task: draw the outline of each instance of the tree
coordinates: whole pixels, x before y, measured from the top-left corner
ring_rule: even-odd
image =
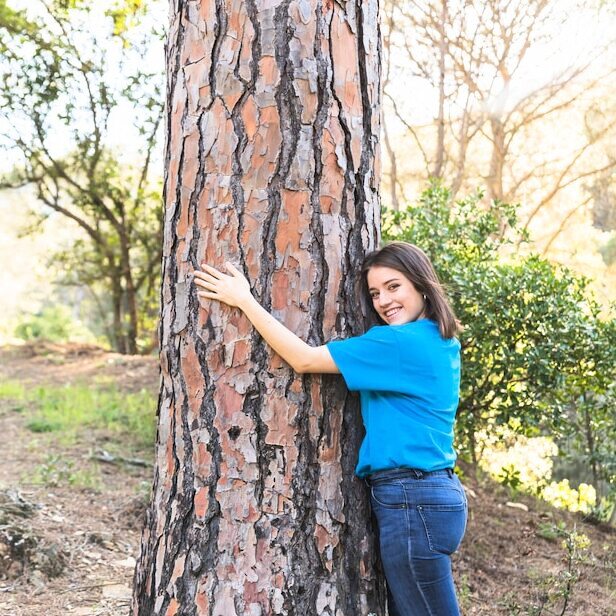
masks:
[[[3,60],[0,69],[0,143],[15,163],[13,171],[0,178],[0,188],[33,187],[39,206],[34,213],[39,222],[52,214],[63,216],[83,234],[80,239],[53,259],[66,271],[61,283],[88,287],[109,329],[110,343],[119,352],[136,353],[140,329],[148,317],[160,273],[162,222],[159,188],[150,168],[159,140],[162,115],[162,76],[138,63],[151,44],[151,33],[128,32],[127,24],[144,10],[142,1],[120,1],[105,5],[60,0],[31,4],[26,12],[10,8],[4,0],[0,1],[0,29]],[[135,145],[136,154],[125,158],[111,142],[111,124],[120,121],[119,115],[128,113],[135,131],[126,138]],[[116,73],[117,66],[123,67],[122,76]]]
[[[299,335],[313,344],[362,331],[354,294],[358,263],[378,241],[379,44],[376,2],[315,4],[283,2],[275,5],[250,2],[197,4],[183,0],[173,3],[167,51],[168,83],[164,248],[160,336],[162,378],[153,495],[146,519],[135,580],[132,614],[287,614],[354,615],[383,614],[383,588],[375,569],[376,558],[364,485],[352,475],[361,434],[356,398],[347,394],[339,377],[297,376],[260,340],[241,313],[214,304],[200,311],[190,274],[203,260],[220,268],[229,259],[245,272],[259,301]]]
[[[616,114],[605,114],[599,126],[592,126],[598,101],[608,100],[616,71],[609,50],[613,43],[613,33],[605,38],[598,32],[608,10],[572,0],[566,3],[549,0],[525,0],[513,3],[500,0],[410,0],[406,2],[384,2],[385,79],[384,84],[386,126],[391,131],[396,124],[407,133],[397,147],[387,147],[389,163],[385,171],[394,208],[413,179],[423,186],[426,176],[442,179],[456,195],[481,183],[486,185],[488,199],[511,203],[523,201],[520,216],[526,227],[534,230],[546,254],[562,231],[580,216],[588,202],[582,190],[585,183],[613,168],[615,161],[602,150],[616,129]],[[550,44],[556,33],[571,25],[576,10],[587,20],[591,10],[597,11],[593,36],[587,39],[589,45],[575,58]],[[412,84],[415,91],[424,92],[425,119],[417,119],[417,97],[404,97],[400,84]],[[537,71],[537,57],[542,59],[546,69]]]

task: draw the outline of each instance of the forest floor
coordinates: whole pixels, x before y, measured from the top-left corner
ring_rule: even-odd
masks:
[[[41,345],[0,349],[0,429],[2,448],[0,471],[0,616],[117,616],[128,613],[132,578],[151,477],[152,447],[136,441],[110,421],[106,428],[96,424],[80,430],[57,429],[37,417],[37,391],[52,391],[78,384],[94,389],[111,385],[125,398],[146,391],[150,397],[152,422],[158,386],[158,363],[156,358],[119,356],[93,347],[62,345]],[[468,471],[463,479],[469,498],[469,523],[463,546],[454,558],[454,572],[464,616],[535,615],[616,616],[616,529],[587,523],[582,516],[561,511],[529,496],[515,495],[487,479],[474,480]],[[26,387],[11,398],[11,391],[18,383]]]

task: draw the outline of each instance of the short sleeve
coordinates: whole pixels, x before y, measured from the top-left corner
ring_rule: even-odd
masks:
[[[363,335],[343,340],[330,342],[326,345],[336,365],[342,374],[349,390],[396,391],[400,373],[400,350],[394,326],[375,326]]]

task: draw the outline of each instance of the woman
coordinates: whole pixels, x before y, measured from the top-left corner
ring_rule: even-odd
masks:
[[[454,616],[459,614],[451,570],[450,554],[457,549],[466,527],[467,505],[464,491],[453,470],[456,456],[453,447],[453,428],[459,393],[460,345],[455,336],[458,324],[429,259],[418,247],[402,242],[394,242],[368,255],[362,267],[362,291],[372,308],[376,325],[363,335],[312,348],[268,313],[252,296],[248,281],[235,267],[227,263],[228,275],[206,265],[194,274],[200,298],[217,300],[240,308],[271,347],[299,373],[341,373],[349,389],[360,391],[362,414],[366,432],[360,451],[356,472],[370,486],[372,507],[378,526],[380,551],[388,587],[389,615],[394,616]]]

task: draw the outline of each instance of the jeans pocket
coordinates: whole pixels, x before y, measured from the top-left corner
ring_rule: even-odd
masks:
[[[404,489],[401,483],[383,483],[371,486],[371,495],[374,502],[379,506],[391,509],[403,509],[407,506]]]
[[[456,551],[460,544],[465,533],[467,517],[467,510],[465,502],[453,504],[423,505],[416,506],[426,533],[429,549],[433,552],[449,555]]]

